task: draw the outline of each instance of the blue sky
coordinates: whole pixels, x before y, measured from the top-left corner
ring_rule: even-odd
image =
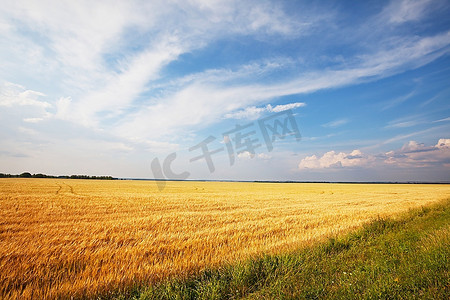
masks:
[[[6,1],[0,10],[0,172],[9,173],[85,174],[137,178],[152,178],[156,175],[150,164],[157,158],[161,167],[170,153],[177,153],[169,168],[175,174],[189,171],[189,179],[370,181],[450,181],[450,2],[440,0],[350,1],[119,1],[113,4],[109,1]],[[281,117],[292,113],[301,135],[300,141],[293,134],[275,138],[271,151],[267,148],[257,121],[277,114]],[[224,133],[244,124],[249,126],[241,132],[260,146],[254,149],[237,145],[237,137],[224,138]],[[190,161],[201,154],[201,149],[188,150],[213,136],[208,150],[223,149],[211,156],[215,168],[212,173],[205,159]],[[227,145],[233,146],[235,160],[231,163]],[[170,178],[170,174],[163,170],[162,176]]]

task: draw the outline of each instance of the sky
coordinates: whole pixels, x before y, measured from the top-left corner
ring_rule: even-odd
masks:
[[[39,1],[3,0],[0,11],[0,172],[18,174],[25,172],[58,175],[82,174],[134,178],[233,180],[363,181],[450,181],[450,9],[450,2],[442,0],[346,1],[222,1],[217,0],[161,1]]]

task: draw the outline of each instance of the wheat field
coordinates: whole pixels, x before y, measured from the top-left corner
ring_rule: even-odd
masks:
[[[234,262],[264,253],[279,253],[303,247],[331,235],[350,230],[379,216],[391,216],[450,196],[450,185],[423,185],[266,183],[214,182],[168,182],[165,189],[159,192],[154,181],[114,181],[39,179],[0,179],[0,298],[42,299],[59,298],[97,297],[174,277],[192,274],[204,268]]]

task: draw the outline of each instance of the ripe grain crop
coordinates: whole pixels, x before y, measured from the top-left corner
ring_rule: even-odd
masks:
[[[18,298],[31,299],[93,297],[100,296],[158,282],[173,277],[184,277],[205,268],[238,261],[264,253],[275,254],[305,246],[331,235],[353,229],[375,218],[393,216],[403,211],[450,197],[450,185],[320,184],[208,182],[168,182],[165,189],[160,193],[153,181],[108,181],[41,179],[0,179],[0,298]]]

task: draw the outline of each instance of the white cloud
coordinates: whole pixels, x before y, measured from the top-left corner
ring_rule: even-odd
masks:
[[[257,81],[260,76],[265,76],[270,74],[275,71],[285,68],[291,67],[295,65],[296,61],[291,58],[281,57],[277,57],[269,59],[264,59],[260,61],[256,61],[233,68],[228,68],[208,69],[198,73],[190,74],[180,78],[157,84],[151,85],[152,88],[167,88],[171,89],[184,87],[188,84],[201,84],[208,85],[231,84],[242,83],[242,81],[247,82]]]
[[[161,69],[182,54],[204,46],[215,39],[237,34],[242,35],[276,35],[290,37],[300,35],[314,20],[308,17],[308,22],[301,22],[287,15],[278,4],[257,2],[244,4],[239,1],[197,1],[169,3],[163,1],[139,2],[135,1],[121,2],[113,6],[107,1],[97,1],[93,3],[86,1],[61,1],[57,3],[42,1],[38,3],[31,1],[7,1],[0,11],[5,20],[5,30],[15,25],[45,36],[38,41],[26,38],[15,31],[8,30],[9,34],[15,34],[22,41],[8,44],[30,44],[29,49],[41,49],[36,65],[40,61],[47,66],[54,64],[50,71],[56,74],[45,76],[56,76],[60,82],[64,83],[68,92],[62,97],[70,97],[72,101],[58,100],[56,117],[93,127],[99,128],[110,119],[122,115],[130,109],[135,113],[137,109],[144,113],[150,108],[145,105],[136,105],[136,101],[143,93],[148,92],[148,84],[159,78]],[[250,71],[243,68],[242,72],[252,73],[277,68],[276,58],[274,63],[267,62],[264,66],[253,66]],[[159,100],[152,97],[146,103],[154,103]],[[240,74],[232,74],[230,78],[235,78]],[[198,80],[192,84],[198,86]],[[34,69],[41,69],[34,65]],[[70,114],[64,113],[70,110]]]
[[[13,106],[34,106],[43,108],[47,108],[51,107],[51,103],[44,101],[38,99],[46,96],[44,93],[32,90],[28,90],[24,87],[20,85],[7,82],[4,82],[0,88],[0,106],[12,107]]]
[[[384,162],[388,164],[400,167],[428,167],[434,165],[439,165],[450,166],[450,139],[439,139],[438,143],[433,146],[427,146],[422,143],[418,143],[415,141],[411,141],[404,145],[401,149],[390,151],[385,154]]]
[[[260,153],[256,155],[258,156],[257,157],[260,159],[267,160],[272,158],[272,156],[268,154],[264,153]]]
[[[415,141],[410,141],[404,145],[401,149],[401,152],[410,152],[425,148],[425,145],[422,143],[420,144]]]
[[[17,119],[27,123],[37,123],[47,119],[51,118],[52,114],[50,111],[54,107],[48,102],[41,99],[47,97],[44,93],[27,89],[20,85],[4,82],[0,87],[0,107],[4,106],[3,111],[10,116],[8,117],[17,116]]]
[[[196,1],[177,1],[170,3],[163,1],[152,1],[148,2],[130,1],[110,5],[109,1],[97,1],[93,3],[89,1],[39,1],[6,1],[0,10],[2,28],[15,43],[6,43],[12,45],[29,43],[28,49],[42,49],[38,61],[48,66],[51,60],[59,62],[53,71],[63,70],[63,77],[58,78],[72,86],[77,86],[88,92],[82,98],[101,100],[118,90],[125,99],[133,99],[145,89],[145,84],[152,80],[162,66],[175,59],[177,55],[203,46],[215,38],[235,34],[245,35],[254,34],[282,35],[289,36],[296,35],[302,32],[306,25],[285,14],[280,5],[272,3],[242,3],[238,1],[216,1],[212,2]],[[111,68],[105,61],[105,55],[115,61],[119,69],[117,74],[111,74]],[[35,33],[42,35],[39,40],[26,38]],[[123,61],[127,66],[124,73],[120,69]],[[16,28],[20,28],[28,34],[22,36]],[[175,38],[169,43],[160,43]],[[123,100],[125,107],[130,102]],[[140,50],[129,51],[133,47]]]
[[[306,73],[286,83],[282,83],[259,85],[234,86],[225,88],[220,86],[209,85],[207,90],[211,91],[210,95],[215,94],[225,94],[232,95],[236,99],[229,98],[227,99],[231,104],[222,111],[225,112],[226,117],[234,117],[233,112],[228,112],[252,103],[266,101],[274,98],[288,95],[312,93],[319,90],[338,87],[357,83],[371,79],[386,77],[403,71],[406,69],[417,68],[449,52],[448,46],[450,43],[450,32],[446,32],[434,36],[417,39],[405,40],[388,50],[382,50],[371,55],[359,56],[360,61],[352,66],[349,66],[345,69]],[[255,119],[259,108],[257,106],[249,108],[249,115]],[[204,97],[201,102],[206,106],[212,104],[211,97]],[[242,117],[246,116],[245,112],[240,112],[235,116]],[[211,114],[217,120],[218,114]],[[183,88],[179,93],[184,93]]]
[[[384,128],[405,128],[415,126],[421,123],[422,122],[414,121],[406,121],[402,122],[391,122]]]
[[[310,93],[320,90],[339,87],[347,85],[389,76],[409,69],[421,66],[449,52],[450,36],[450,31],[435,36],[418,39],[414,39],[398,44],[396,48],[360,57],[360,62],[351,67],[344,69],[305,73],[285,83],[236,85],[224,86],[217,84],[205,84],[193,82],[182,88],[155,100],[157,103],[142,107],[140,111],[124,118],[117,130],[122,135],[132,132],[134,136],[142,138],[154,138],[184,130],[195,125],[205,127],[220,120],[222,116],[233,117],[233,112],[243,107],[253,106],[251,104],[266,102],[274,98],[284,96]],[[249,116],[256,118],[258,107],[250,108]],[[247,116],[244,112],[237,116]]]
[[[450,167],[450,139],[439,139],[438,143],[433,146],[425,146],[425,144],[414,141],[407,142],[401,149],[393,150],[384,153],[372,154],[366,154],[358,150],[354,150],[350,153],[330,151],[320,156],[313,155],[303,158],[298,165],[298,169],[317,169],[351,167],[367,167],[371,168],[382,167],[387,165],[405,168],[405,167],[414,168],[428,167],[436,165],[442,165]]]
[[[272,158],[272,156],[268,154],[264,153],[257,153],[259,154],[248,152],[250,151],[244,151],[240,153],[236,156],[240,159],[246,160],[255,158],[263,160],[268,160]]]
[[[251,106],[241,110],[232,113],[228,113],[223,117],[230,119],[246,119],[253,120],[258,119],[261,115],[262,113],[267,111],[267,107],[261,107]]]
[[[272,107],[269,103],[266,108],[270,112],[280,112],[288,110],[306,106],[306,104],[302,102],[298,102],[294,103],[291,103],[283,105],[278,105],[274,107]]]
[[[240,153],[236,156],[240,159],[251,159],[255,157],[255,154],[253,153],[248,152],[250,151],[244,151]]]
[[[18,127],[18,131],[21,133],[31,136],[37,136],[39,135],[38,131],[35,130],[31,128],[23,127]]]
[[[416,114],[412,115],[409,115],[404,117],[398,118],[388,122],[386,126],[383,128],[405,128],[415,126],[421,124],[429,123],[431,122],[427,121],[424,114]]]
[[[280,112],[300,107],[304,107],[306,104],[302,102],[297,102],[295,103],[291,103],[283,105],[277,105],[274,107],[270,104],[266,105],[265,107],[261,107],[251,106],[244,109],[234,112],[225,114],[224,117],[228,119],[228,118],[237,119],[245,119],[254,120],[259,118],[263,112]]]
[[[32,1],[25,5],[19,1],[9,1],[3,8],[2,14],[7,22],[17,24],[46,36],[41,43],[31,42],[30,49],[41,46],[42,68],[56,60],[59,64],[49,69],[66,85],[60,88],[68,90],[54,98],[71,97],[71,101],[58,101],[56,117],[96,128],[103,128],[127,138],[154,139],[166,134],[186,130],[193,126],[207,126],[225,117],[254,119],[266,110],[274,112],[301,106],[299,102],[292,107],[276,106],[257,107],[278,97],[315,92],[322,89],[333,88],[387,76],[420,66],[448,52],[450,37],[448,32],[430,37],[403,39],[393,48],[376,47],[374,51],[347,61],[345,65],[334,69],[302,72],[294,79],[272,83],[247,83],[258,74],[279,68],[277,58],[262,64],[247,64],[235,71],[216,69],[174,80],[180,85],[166,86],[163,92],[155,93],[151,88],[154,81],[160,79],[162,69],[181,55],[202,47],[218,39],[233,35],[278,36],[288,38],[303,34],[323,17],[319,14],[304,14],[301,20],[287,15],[277,3],[243,3],[236,1],[195,1],[170,4],[157,1],[143,3],[133,2],[122,2],[117,6],[112,6],[107,2],[60,2],[56,4],[44,1],[37,4]],[[206,79],[213,73],[212,79]]]
[[[450,121],[450,117],[446,117],[448,118],[445,118],[433,121],[433,123],[444,122]]]
[[[148,81],[155,79],[159,76],[159,72],[162,67],[177,57],[182,51],[177,45],[176,39],[173,41],[160,41],[152,50],[146,51],[133,58],[126,66],[122,73],[112,76],[106,85],[95,91],[93,91],[78,101],[73,108],[74,118],[83,118],[81,121],[86,125],[92,125],[97,123],[102,120],[96,120],[96,113],[103,112],[109,113],[109,117],[120,115],[124,109],[128,108],[137,97],[143,92]]]
[[[349,153],[341,152],[337,153],[334,151],[329,151],[319,158],[315,155],[305,157],[298,165],[299,169],[320,169],[325,168],[348,167],[357,167],[367,165],[373,158],[365,155],[359,150],[354,150]]]
[[[249,20],[247,27],[248,28],[254,31],[262,31],[269,34],[282,34],[287,36],[296,35],[307,29],[311,25],[307,22],[302,23],[296,20],[292,19],[284,19],[286,15],[280,8],[269,2],[253,6],[246,13]]]
[[[415,96],[416,92],[414,91],[407,94],[396,98],[388,101],[382,109],[383,110],[385,110],[396,106],[404,102],[414,96]]]
[[[347,119],[338,119],[324,124],[321,126],[326,127],[335,128],[343,125],[348,123],[350,121]]]
[[[44,118],[24,118],[23,120],[24,122],[33,123],[37,123],[44,120]]]
[[[387,6],[384,12],[388,16],[390,23],[402,23],[410,21],[416,21],[422,18],[426,13],[428,9],[433,9],[432,5],[429,5],[434,1],[428,0],[403,0],[399,1],[397,0],[393,0],[389,6]]]
[[[441,149],[450,149],[450,139],[439,139],[438,143],[435,146],[436,148]]]
[[[57,101],[56,106],[57,110],[56,111],[56,117],[62,119],[70,119],[71,117],[71,104],[72,100],[71,97],[62,97]]]

